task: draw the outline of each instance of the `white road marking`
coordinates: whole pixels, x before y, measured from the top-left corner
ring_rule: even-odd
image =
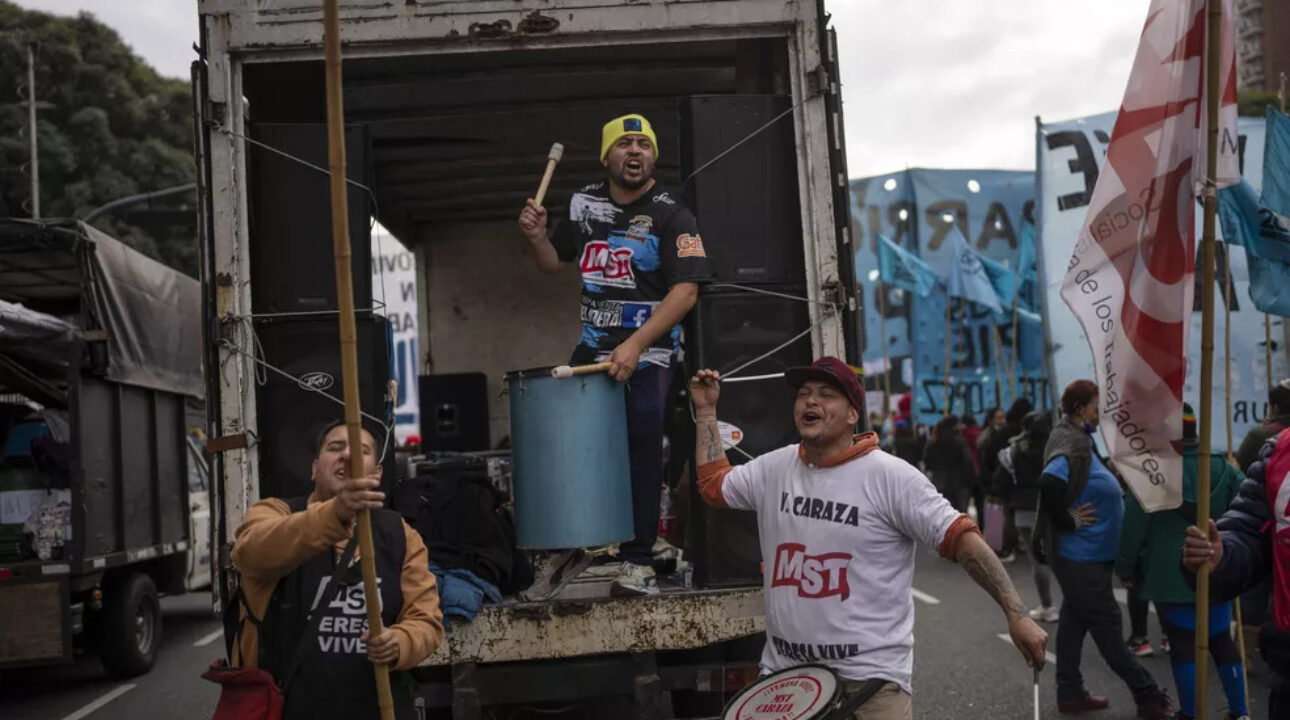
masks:
[[[1014,644],[1009,634],[1005,633],[1001,633],[996,636],[1010,645]],[[1054,654],[1050,652],[1045,652],[1045,657],[1048,663],[1055,664],[1056,662],[1056,658]]]
[[[224,633],[223,629],[219,629],[199,639],[193,643],[193,647],[202,647],[210,644],[216,640],[222,638]]]
[[[62,720],[81,720],[127,692],[135,688],[137,686],[131,683],[119,686],[76,711],[64,717]]]
[[[940,604],[940,600],[915,588],[911,588],[911,593],[914,598],[924,603],[931,605],[936,605]]]

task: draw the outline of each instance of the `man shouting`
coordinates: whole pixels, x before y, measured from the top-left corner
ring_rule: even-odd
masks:
[[[876,693],[856,711],[856,720],[908,720],[913,717],[911,687],[914,614],[911,587],[917,543],[936,547],[943,557],[958,561],[1004,610],[1011,637],[1029,665],[1043,667],[1047,635],[1028,615],[1004,568],[970,519],[954,510],[918,469],[879,449],[875,433],[853,434],[864,407],[864,393],[854,371],[839,359],[825,356],[810,366],[789,369],[785,377],[796,392],[794,419],[802,443],[770,452],[738,467],[731,467],[724,454],[716,414],[720,377],[712,370],[701,370],[689,383],[697,421],[696,459],[700,492],[709,505],[756,511],[765,568],[766,624],[768,638],[761,662],[764,671],[773,672],[803,663],[825,663],[841,677],[847,694],[857,693],[868,682],[882,683]]]

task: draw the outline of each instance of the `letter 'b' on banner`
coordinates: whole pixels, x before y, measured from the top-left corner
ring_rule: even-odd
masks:
[[[1097,183],[1060,292],[1081,325],[1092,349],[1100,402],[1100,428],[1113,462],[1147,512],[1178,507],[1182,500],[1182,396],[1186,371],[1187,333],[1193,301],[1196,244],[1194,196],[1203,186],[1205,170],[1204,75],[1206,48],[1206,0],[1152,0],[1128,85]],[[1224,186],[1239,182],[1235,68],[1231,0],[1224,0],[1218,184]]]

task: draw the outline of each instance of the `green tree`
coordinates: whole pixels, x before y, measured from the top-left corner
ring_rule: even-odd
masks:
[[[1269,104],[1275,107],[1279,106],[1279,98],[1277,93],[1258,90],[1243,90],[1238,95],[1238,111],[1240,115],[1245,116],[1263,117],[1266,113],[1266,108]]]
[[[53,105],[38,112],[41,212],[43,217],[80,217],[111,200],[192,182],[196,174],[192,146],[191,94],[188,81],[161,77],[126,46],[116,32],[85,12],[74,18],[27,10],[0,0],[0,217],[30,217],[30,176],[26,99],[27,47],[34,44],[37,101]],[[182,212],[193,203],[191,195],[164,202],[170,213],[150,213],[145,205],[127,208],[95,218],[95,226],[151,256],[195,276],[198,272],[194,214]]]

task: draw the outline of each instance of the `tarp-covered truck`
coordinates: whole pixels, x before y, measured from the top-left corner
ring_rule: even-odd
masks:
[[[536,187],[553,141],[566,147],[549,196],[553,218],[574,190],[603,176],[598,157],[601,123],[628,112],[643,113],[660,133],[659,180],[690,198],[684,176],[700,169],[681,147],[699,98],[746,99],[774,113],[733,117],[713,144],[731,147],[762,126],[785,141],[783,163],[745,158],[759,182],[752,194],[719,199],[695,210],[710,254],[788,259],[717,275],[734,283],[791,275],[806,329],[798,355],[836,354],[858,365],[853,271],[836,51],[821,0],[342,0],[340,8],[351,205],[370,213],[417,254],[421,373],[477,372],[488,376],[487,412],[494,444],[509,433],[500,383],[507,371],[564,363],[578,335],[578,274],[539,275],[521,244],[515,218]],[[228,576],[228,546],[247,508],[265,493],[265,450],[257,442],[281,420],[257,404],[257,337],[268,333],[269,287],[310,274],[331,282],[330,224],[297,238],[302,227],[327,213],[326,185],[273,184],[266,167],[284,162],[280,150],[325,167],[322,5],[311,0],[199,0],[202,60],[194,65],[202,188],[208,362],[213,368],[210,402],[220,574]],[[468,720],[492,705],[557,707],[589,698],[623,697],[643,717],[687,712],[679,698],[706,691],[734,690],[754,667],[765,621],[759,577],[733,583],[703,582],[644,598],[581,597],[486,606],[473,622],[456,624],[444,644],[417,673],[426,707]],[[689,326],[687,348],[726,343],[712,334],[752,329],[764,351],[789,342],[800,328],[724,308]],[[720,238],[720,209],[734,222],[768,207],[787,221],[785,230],[751,227],[747,238]],[[313,145],[284,146],[284,128],[312,126]],[[454,425],[454,411],[422,406],[423,415]],[[683,429],[672,437],[676,455],[693,442]],[[787,422],[791,400],[764,414]],[[770,399],[791,394],[778,385],[758,392]],[[291,358],[266,352],[263,362],[280,367]],[[681,418],[689,402],[681,396],[675,404]]]
[[[210,539],[206,468],[200,447],[189,434],[203,432],[204,416],[198,283],[80,222],[0,220],[0,532],[0,667],[68,662],[78,650],[97,651],[109,672],[130,677],[150,670],[161,642],[159,594],[180,593],[210,584]]]

